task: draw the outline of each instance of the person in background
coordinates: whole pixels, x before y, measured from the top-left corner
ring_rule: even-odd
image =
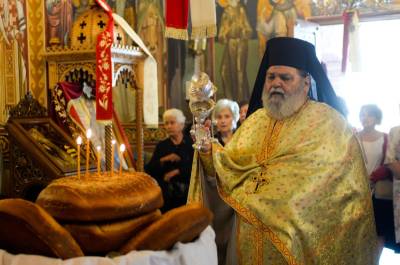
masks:
[[[236,128],[237,123],[239,119],[239,108],[238,104],[234,101],[227,99],[219,99],[216,104],[213,113],[213,119],[216,123],[217,132],[215,136],[218,140],[222,146],[223,146],[229,142]]]
[[[379,249],[381,252],[385,244],[389,248],[393,242],[394,230],[393,217],[392,184],[390,171],[384,164],[388,142],[388,138],[387,134],[376,130],[375,126],[381,123],[382,117],[382,112],[375,104],[368,104],[361,107],[359,116],[363,128],[358,134],[364,158],[364,160],[373,193],[372,197],[376,227],[379,238]]]
[[[164,199],[164,205],[161,209],[162,213],[169,210],[186,204],[189,182],[190,181],[191,167],[193,156],[192,139],[187,135],[183,134],[183,131],[185,123],[185,117],[180,109],[169,109],[164,112],[163,116],[164,126],[169,137],[166,139],[158,143],[150,161],[145,167],[145,171],[157,180],[162,190]]]
[[[244,100],[240,102],[239,105],[240,110],[239,111],[239,121],[237,123],[237,129],[243,123],[246,118],[248,108],[249,104],[247,100]]]
[[[392,193],[389,199],[383,200],[374,200],[374,206],[376,206],[376,219],[378,234],[384,238],[384,247],[392,249],[396,253],[400,253],[400,126],[397,126],[390,129],[388,140],[388,145],[386,153],[385,164],[391,171],[392,175],[392,182],[388,181],[385,182],[393,185],[388,188]]]
[[[387,143],[387,135],[384,133],[376,130],[375,126],[381,123],[382,117],[382,112],[376,105],[370,104],[368,105],[363,105],[360,110],[359,117],[363,128],[358,134],[364,156],[364,160],[367,170],[368,176],[372,176],[371,175],[375,169],[376,169],[384,163],[385,156]]]

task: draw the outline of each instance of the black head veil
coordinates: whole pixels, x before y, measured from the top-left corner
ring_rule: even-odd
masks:
[[[345,112],[333,89],[333,88],[323,68],[316,55],[315,48],[311,43],[295,38],[285,37],[271,38],[267,43],[267,47],[261,62],[253,90],[250,101],[247,116],[263,106],[262,101],[262,94],[267,70],[270,66],[279,65],[290,66],[304,71],[310,74],[316,83],[316,89],[314,90],[310,88],[309,94],[310,98],[327,104],[334,108],[341,113],[344,114]]]

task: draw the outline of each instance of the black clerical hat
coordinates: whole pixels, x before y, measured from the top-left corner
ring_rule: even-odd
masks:
[[[321,64],[316,56],[315,47],[310,43],[299,39],[287,37],[271,38],[267,43],[267,47],[260,65],[258,73],[253,90],[247,114],[248,116],[257,109],[262,107],[262,93],[266,76],[267,69],[271,66],[276,65],[281,65],[294,67],[298,69],[303,70],[311,75],[317,85],[315,90],[310,89],[310,97],[321,102],[324,102],[343,114],[345,113]]]

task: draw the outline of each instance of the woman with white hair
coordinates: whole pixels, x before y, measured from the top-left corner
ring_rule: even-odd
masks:
[[[164,140],[159,142],[156,147],[150,162],[145,167],[145,171],[157,180],[162,190],[164,199],[164,206],[160,209],[164,212],[182,205],[186,204],[188,189],[190,180],[191,168],[193,156],[193,150],[192,146],[193,142],[191,138],[183,133],[185,122],[186,119],[181,110],[175,109],[169,109],[164,112],[163,116],[164,126],[169,137]]]
[[[239,119],[239,108],[238,104],[234,101],[227,99],[220,99],[216,103],[213,114],[213,119],[216,124],[217,132],[215,136],[218,140],[223,146],[229,142],[232,137],[233,133],[236,129],[237,123]]]

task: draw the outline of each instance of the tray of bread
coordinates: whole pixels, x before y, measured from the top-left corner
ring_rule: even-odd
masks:
[[[95,256],[104,256],[110,253],[123,255],[135,250],[169,250],[178,242],[192,242],[211,223],[212,215],[210,211],[199,204],[190,204],[174,209],[162,214],[159,209],[163,204],[163,200],[161,190],[156,181],[146,174],[141,172],[126,172],[122,174],[109,174],[105,172],[101,175],[90,173],[81,177],[73,176],[57,179],[50,183],[39,195],[35,203],[20,199],[6,199],[0,200],[0,248],[12,254],[31,254],[66,259],[88,255]]]

